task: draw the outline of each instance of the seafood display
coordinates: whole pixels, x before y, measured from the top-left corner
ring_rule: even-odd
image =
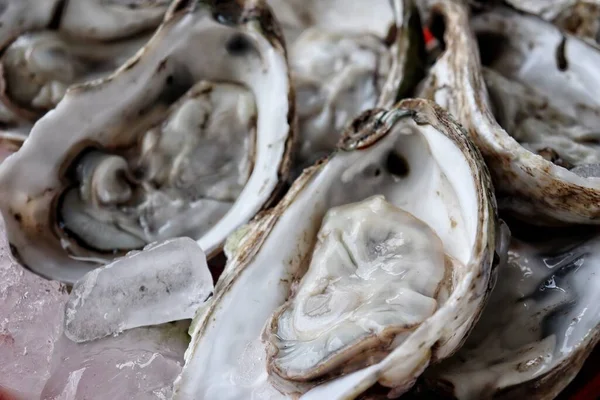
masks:
[[[4,381],[0,364],[0,396],[18,399],[144,399],[209,400],[441,398],[464,400],[532,398],[553,400],[570,384],[600,339],[600,60],[598,4],[593,0],[561,1],[374,0],[370,2],[327,0],[8,0],[0,6],[0,211],[3,220],[1,248],[10,262],[0,263],[0,296],[23,293],[0,308],[0,356],[27,357],[27,343],[38,343],[39,380]],[[48,316],[41,330],[32,316],[23,319],[29,292]],[[21,341],[15,327],[30,330]],[[33,341],[33,331],[46,334]]]

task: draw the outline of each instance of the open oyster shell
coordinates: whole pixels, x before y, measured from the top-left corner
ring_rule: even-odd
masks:
[[[198,313],[182,376],[176,381],[176,398],[263,399],[304,393],[305,399],[354,398],[379,381],[393,398],[404,392],[428,364],[449,357],[461,344],[476,320],[494,281],[494,266],[506,251],[507,234],[495,217],[495,205],[488,173],[480,155],[459,126],[438,107],[424,100],[405,100],[389,111],[378,109],[365,112],[350,125],[336,153],[304,171],[277,206],[232,236],[226,248],[230,258],[210,304]]]
[[[464,345],[456,355],[424,373],[423,394],[437,393],[434,398],[451,397],[463,400],[474,399],[554,399],[575,376],[600,338],[600,295],[597,289],[600,284],[600,278],[597,272],[600,261],[600,238],[597,233],[579,232],[562,228],[542,233],[534,230],[536,241],[512,239],[508,260],[498,268],[498,280],[481,318]]]
[[[565,35],[552,25],[536,17],[523,15],[505,8],[498,8],[479,15],[471,21],[480,41],[483,62],[494,69],[482,71],[476,38],[470,28],[467,8],[457,2],[443,1],[433,5],[431,29],[443,40],[445,50],[431,69],[422,89],[421,96],[433,99],[457,117],[467,129],[489,165],[497,192],[499,205],[524,218],[535,216],[535,223],[596,223],[600,214],[600,180],[588,176],[593,173],[593,164],[600,153],[594,141],[600,119],[600,102],[595,94],[600,88],[600,81],[594,74],[595,66],[600,64],[600,52],[579,40]],[[570,163],[580,163],[575,170]]]
[[[234,2],[180,1],[174,3],[165,21],[143,50],[107,79],[70,88],[54,111],[38,121],[22,149],[0,166],[0,208],[5,220],[13,254],[27,267],[47,277],[72,282],[97,265],[148,243],[176,236],[194,237],[209,256],[220,250],[226,237],[240,225],[248,221],[271,200],[287,173],[294,113],[283,43],[270,13],[260,1]],[[209,59],[197,54],[212,54]]]
[[[373,107],[390,107],[400,98],[410,95],[415,85],[423,76],[424,49],[418,12],[412,0],[372,0],[367,7],[360,1],[318,0],[268,0],[282,26],[288,47],[293,81],[297,95],[296,102],[299,125],[298,170],[302,169],[334,149],[344,127],[359,113]]]
[[[583,39],[596,46],[600,45],[600,1],[596,0],[555,0],[551,1],[543,0],[506,0],[506,2],[517,9],[538,15],[544,19],[553,23],[562,29],[570,33]]]
[[[64,2],[10,0],[0,14],[0,48],[2,52],[0,59],[0,124],[5,135],[14,138],[17,134],[21,142],[26,138],[32,124],[61,100],[69,86],[106,76],[114,71],[137,52],[151,38],[151,31],[158,27],[168,7],[169,0],[151,0],[147,1],[131,0],[83,0]]]

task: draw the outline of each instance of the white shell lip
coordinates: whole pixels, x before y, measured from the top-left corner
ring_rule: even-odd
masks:
[[[464,157],[450,179],[453,185],[465,185],[460,206],[476,212],[464,221],[464,231],[453,236],[441,227],[444,223],[422,209],[415,208],[415,202],[402,203],[402,207],[433,226],[446,246],[455,243],[460,247],[449,251],[466,265],[455,272],[453,289],[448,300],[401,345],[379,363],[319,386],[319,381],[296,386],[297,393],[307,399],[338,398],[354,398],[378,381],[392,388],[391,394],[400,394],[411,386],[415,379],[429,363],[448,357],[460,346],[476,320],[494,281],[495,267],[502,255],[494,254],[507,250],[500,244],[506,240],[507,231],[501,229],[495,214],[495,204],[489,177],[480,154],[453,120],[438,107],[425,100],[406,100],[390,111],[374,110],[366,112],[347,132],[359,144],[352,146],[349,138],[345,145],[348,150],[340,149],[328,158],[305,170],[278,205],[247,227],[244,238],[236,240],[233,256],[217,284],[212,302],[198,320],[186,356],[186,365],[176,384],[176,399],[210,398],[218,393],[221,399],[252,398],[283,398],[269,382],[265,364],[265,349],[260,337],[266,322],[274,311],[289,298],[291,284],[302,275],[302,261],[309,257],[323,212],[330,206],[372,196],[370,187],[341,190],[359,171],[397,140],[402,140],[410,130],[427,132],[431,154],[443,165],[457,167],[456,159]],[[230,318],[235,308],[237,318]],[[300,210],[312,210],[309,215]],[[468,238],[461,242],[463,233]]]
[[[560,167],[525,149],[498,124],[492,113],[488,92],[481,73],[481,63],[476,39],[472,31],[466,7],[450,1],[439,1],[432,8],[433,13],[441,16],[445,21],[446,30],[444,37],[446,49],[431,70],[421,96],[434,100],[458,118],[486,159],[496,187],[500,207],[524,218],[534,217],[537,224],[589,223],[596,224],[600,221],[600,184],[597,179],[584,178],[564,168]],[[559,44],[563,34],[554,26],[536,17],[520,14],[505,8],[498,8],[485,14],[477,16],[483,29],[494,29],[491,23],[485,23],[486,14],[491,18],[524,25],[543,34],[531,36],[544,41],[552,40]],[[568,58],[575,59],[583,52],[594,51],[588,54],[600,63],[600,53],[585,43],[573,37],[565,35],[567,42],[566,48]],[[503,31],[504,36],[512,34],[515,29]],[[507,24],[497,23],[496,28]]]
[[[196,81],[204,79],[243,81],[255,95],[258,109],[256,155],[251,175],[240,195],[227,214],[197,241],[209,257],[220,251],[227,236],[272,201],[287,174],[295,114],[290,104],[293,94],[290,88],[285,51],[282,38],[268,9],[259,1],[214,6],[211,2],[179,0],[173,3],[163,23],[145,47],[107,79],[71,87],[56,109],[45,115],[34,127],[29,138],[18,152],[4,161],[0,167],[0,207],[5,221],[13,255],[26,267],[43,276],[71,283],[98,265],[80,261],[63,250],[63,242],[68,239],[57,224],[55,211],[58,199],[65,187],[64,172],[80,151],[90,145],[111,148],[127,145],[128,139],[118,134],[115,121],[125,121],[132,118],[159,94],[169,75],[179,68],[186,68]],[[205,66],[195,55],[207,52],[227,56],[228,52],[220,52],[226,38],[238,32],[245,34],[261,53],[263,64],[270,67],[249,69],[240,58],[234,58],[229,68],[219,68],[217,61]],[[218,40],[193,40],[212,31]],[[103,262],[107,262],[119,254],[95,254]],[[269,81],[269,91],[256,92],[265,87],[265,80]],[[214,16],[222,21],[215,23]]]

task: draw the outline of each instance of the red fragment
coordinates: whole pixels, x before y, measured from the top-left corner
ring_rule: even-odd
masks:
[[[425,44],[428,45],[433,41],[435,40],[435,38],[427,26],[423,28],[423,33],[425,41]]]

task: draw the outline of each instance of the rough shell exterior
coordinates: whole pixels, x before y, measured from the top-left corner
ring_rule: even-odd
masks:
[[[445,32],[443,39],[447,49],[432,68],[422,96],[433,99],[458,118],[482,153],[490,169],[496,189],[500,207],[508,209],[525,218],[535,217],[536,223],[560,224],[567,223],[600,223],[600,183],[580,177],[526,150],[498,124],[491,110],[488,92],[481,73],[481,63],[476,40],[469,27],[469,14],[466,7],[452,1],[442,1],[434,5],[431,12],[444,20]]]

